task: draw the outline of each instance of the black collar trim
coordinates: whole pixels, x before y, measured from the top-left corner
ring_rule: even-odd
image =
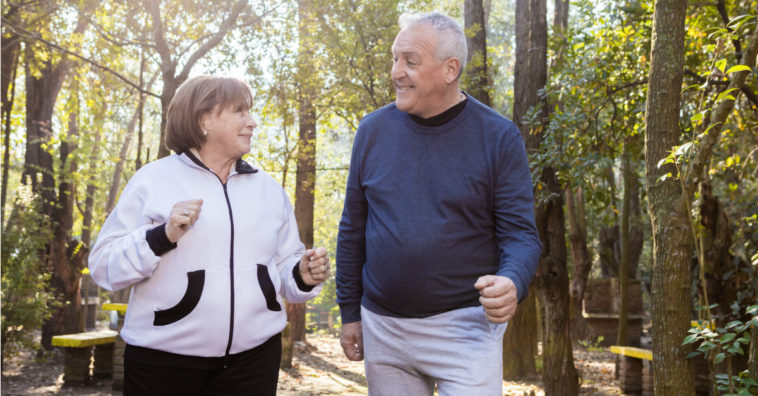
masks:
[[[235,166],[235,171],[240,174],[253,174],[258,172],[258,170],[254,168],[242,159],[237,159]],[[196,164],[206,170],[210,170],[201,160],[194,155],[191,151],[188,150],[183,152],[186,156]]]
[[[411,120],[418,124],[422,126],[429,127],[436,127],[441,126],[445,124],[450,121],[462,112],[464,109],[468,100],[467,95],[465,99],[440,114],[433,116],[429,118],[424,118],[414,115],[409,114]]]

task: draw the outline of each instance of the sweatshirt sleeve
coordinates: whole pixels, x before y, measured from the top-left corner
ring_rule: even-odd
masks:
[[[160,258],[152,248],[148,240],[148,233],[159,236],[158,232],[165,232],[149,222],[143,215],[145,197],[139,186],[139,177],[133,177],[124,190],[116,206],[107,218],[99,233],[97,240],[89,256],[88,264],[93,280],[100,286],[109,290],[118,290],[151,276],[158,263]]]
[[[297,267],[301,258],[305,251],[305,247],[300,240],[296,221],[292,207],[286,194],[283,189],[281,191],[284,208],[283,212],[286,217],[282,227],[279,229],[278,234],[279,245],[274,259],[277,264],[277,268],[282,283],[281,294],[287,301],[295,303],[306,302],[319,294],[322,288],[322,284],[312,287],[306,285],[298,278],[299,274]]]
[[[363,293],[362,278],[362,272],[366,259],[366,251],[365,234],[368,206],[366,197],[360,181],[360,145],[359,141],[360,127],[354,144],[348,176],[343,210],[338,233],[336,260],[336,283],[337,301],[340,307],[342,323],[348,323],[361,321],[360,306]]]
[[[500,253],[499,269],[496,275],[505,276],[512,280],[517,288],[519,302],[526,298],[530,283],[536,271],[542,248],[540,238],[535,225],[533,188],[526,151],[521,135],[517,131],[504,140],[505,145],[500,152],[504,154],[500,160],[499,172],[496,180],[494,206],[495,227]]]

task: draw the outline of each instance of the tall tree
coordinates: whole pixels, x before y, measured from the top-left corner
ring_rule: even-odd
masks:
[[[504,378],[509,379],[523,378],[536,375],[535,359],[537,348],[538,323],[537,318],[536,290],[530,286],[530,293],[526,300],[519,304],[518,308],[507,329],[504,337],[503,350],[503,358]],[[513,120],[526,139],[528,135],[527,126],[522,122],[529,108],[537,104],[536,90],[531,85],[529,58],[530,36],[530,10],[528,1],[517,1],[515,21],[516,53],[514,71],[514,87]]]
[[[161,0],[144,0],[151,19],[154,47],[159,56],[163,87],[161,95],[161,115],[160,144],[158,154],[159,159],[169,154],[169,150],[164,143],[164,138],[166,119],[166,111],[178,88],[188,77],[196,63],[221,42],[228,32],[235,28],[237,20],[241,13],[247,9],[248,0],[238,0],[231,6],[220,7],[220,4],[204,4],[205,10],[208,15],[214,15],[222,21],[214,32],[196,32],[198,39],[191,39],[190,44],[183,48],[176,43],[168,40],[169,31],[164,28],[164,18],[161,14]],[[176,10],[182,6],[171,4],[172,20],[180,13]],[[199,47],[187,57],[185,53],[195,46]],[[217,15],[219,10],[229,10],[225,15]],[[176,23],[186,23],[186,20],[175,20]],[[184,64],[180,66],[180,61],[186,57]],[[185,29],[177,29],[178,32]]]
[[[563,208],[563,189],[553,166],[547,165],[540,170],[541,175],[537,182],[544,187],[546,197],[538,198],[536,209],[536,223],[543,245],[543,250],[537,272],[537,279],[544,315],[543,364],[543,379],[547,395],[577,395],[579,387],[578,376],[573,359],[569,315],[569,288],[565,239],[566,235]],[[531,125],[521,127],[528,152],[534,153],[540,151],[547,120],[547,105],[537,92],[545,88],[547,80],[547,35],[546,0],[517,1],[517,20],[520,7],[528,7],[528,48],[527,54],[528,74],[524,77],[529,80],[527,93],[534,102],[529,103],[535,113],[534,121]],[[524,52],[517,51],[517,57]]]
[[[0,226],[4,226],[5,214],[5,206],[7,194],[10,158],[11,113],[14,100],[16,72],[18,67],[18,61],[20,57],[21,39],[13,30],[8,28],[8,22],[18,23],[21,6],[15,3],[6,5],[2,12],[2,49],[0,53],[0,80],[2,96],[2,122],[4,151],[2,161],[2,183],[0,195]]]
[[[690,261],[692,249],[689,226],[680,183],[672,178],[661,180],[666,173],[677,174],[673,164],[658,165],[661,160],[667,158],[672,147],[679,145],[680,133],[679,123],[680,97],[683,75],[686,0],[655,0],[653,34],[648,89],[648,99],[646,105],[645,150],[646,177],[648,196],[648,207],[652,225],[653,239],[652,311],[653,359],[655,390],[661,394],[695,395],[691,361],[685,358],[689,350],[681,345],[689,327],[691,303],[690,298]]]
[[[587,282],[592,265],[592,260],[587,242],[587,228],[585,219],[584,196],[582,187],[573,188],[569,186],[566,190],[566,206],[570,246],[574,270],[571,282],[569,312],[571,326],[572,338],[576,340],[587,338],[587,325],[582,314],[582,303]]]
[[[299,128],[296,176],[295,206],[294,210],[298,225],[299,235],[306,249],[312,249],[314,241],[314,212],[316,173],[316,90],[313,63],[315,52],[314,42],[312,35],[316,20],[312,0],[298,0],[298,58],[297,63]],[[290,328],[290,333],[293,341],[305,341],[305,303],[288,303],[286,306]]]
[[[488,106],[490,105],[489,85],[489,76],[487,70],[487,55],[486,24],[485,11],[482,0],[465,0],[464,5],[464,21],[467,40],[468,53],[467,66],[465,72],[465,85],[468,91],[472,96]]]
[[[81,264],[75,253],[82,254],[70,242],[73,189],[69,181],[55,173],[53,157],[47,146],[51,144],[53,139],[52,118],[55,104],[63,83],[73,64],[72,59],[64,54],[60,56],[49,56],[43,60],[37,60],[35,51],[41,50],[45,52],[35,40],[31,39],[26,45],[25,81],[26,95],[26,124],[27,128],[26,149],[22,183],[28,183],[42,198],[43,213],[53,221],[54,238],[46,248],[46,269],[53,274],[51,281],[54,290],[60,301],[66,302],[63,307],[55,309],[51,318],[42,326],[42,346],[49,350],[52,336],[62,331],[76,330],[81,323],[78,316],[80,305],[78,284]],[[85,3],[84,12],[79,15],[75,28],[70,36],[75,44],[89,25],[89,16],[97,5],[93,0]],[[65,138],[60,148],[62,170],[66,169],[68,158],[71,148]],[[78,133],[75,117],[69,121],[71,139]],[[42,2],[39,9],[46,10],[50,7],[50,3]]]
[[[631,164],[629,142],[625,141],[623,146],[622,163],[622,172],[624,180],[624,184],[622,204],[621,229],[621,258],[619,270],[619,310],[618,327],[616,345],[627,345],[627,327],[629,273],[628,272],[630,256],[630,221],[632,184],[631,179],[633,176],[631,169]]]

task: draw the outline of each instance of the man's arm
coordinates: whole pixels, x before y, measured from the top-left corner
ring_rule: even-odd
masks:
[[[505,154],[502,158],[494,196],[494,211],[496,236],[500,252],[500,258],[499,269],[496,275],[502,276],[510,279],[517,289],[517,298],[520,303],[527,295],[530,283],[536,271],[540,256],[542,247],[539,235],[535,225],[533,188],[526,151],[521,135],[517,133],[506,143]]]
[[[520,135],[516,133],[510,139],[504,148],[495,189],[494,204],[495,229],[500,252],[499,270],[496,275],[486,275],[479,278],[474,286],[480,291],[480,301],[489,320],[495,323],[503,323],[509,320],[515,312],[517,304],[526,297],[531,280],[536,271],[541,251],[541,244],[534,220],[534,206],[533,189],[525,147]]]
[[[360,182],[360,146],[357,133],[353,149],[347,183],[344,206],[338,234],[336,258],[336,281],[337,301],[340,307],[342,323],[342,332],[341,343],[347,357],[351,360],[361,360],[363,356],[362,331],[361,327],[360,304],[363,293],[362,280],[362,270],[366,260],[365,230],[368,211],[368,206],[364,191]]]

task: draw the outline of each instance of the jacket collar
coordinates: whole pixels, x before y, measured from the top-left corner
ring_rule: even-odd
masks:
[[[236,160],[234,171],[240,174],[253,174],[259,171],[253,167],[245,161],[240,158]],[[202,161],[189,150],[180,153],[190,159],[194,163],[198,166],[209,171],[211,171],[208,167],[203,164]]]

